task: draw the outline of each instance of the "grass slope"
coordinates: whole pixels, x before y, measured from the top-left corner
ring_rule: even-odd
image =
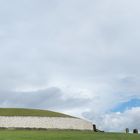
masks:
[[[0,116],[33,116],[48,117],[72,117],[67,115],[64,114],[51,111],[44,110],[32,109],[15,108],[0,108]]]
[[[18,130],[9,131],[7,130],[1,130],[0,133],[0,140],[140,140],[140,135],[135,134],[131,134],[111,133],[98,133],[82,131],[36,131]]]

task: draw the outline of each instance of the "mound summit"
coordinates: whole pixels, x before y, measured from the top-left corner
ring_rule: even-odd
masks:
[[[0,108],[0,116],[33,116],[48,117],[73,117],[65,114],[64,114],[52,111],[45,110],[35,109],[18,108]]]

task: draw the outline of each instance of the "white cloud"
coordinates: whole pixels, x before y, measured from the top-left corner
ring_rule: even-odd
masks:
[[[92,117],[89,119],[93,118],[91,119],[96,122],[99,129],[109,131],[116,131],[125,132],[125,128],[129,128],[131,131],[136,128],[140,130],[140,124],[139,120],[140,116],[140,107],[137,107],[133,108],[129,110],[127,110],[121,113],[121,112],[108,113],[104,114],[100,114],[100,117],[98,113],[98,116],[94,116],[97,114],[88,113],[86,114],[85,112],[85,117],[87,114],[87,118],[88,116]]]

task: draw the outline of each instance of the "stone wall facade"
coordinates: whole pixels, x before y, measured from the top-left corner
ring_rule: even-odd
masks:
[[[82,130],[93,130],[93,126],[92,123],[78,118],[56,117],[25,117],[19,116],[16,117],[0,116],[0,127],[5,128],[35,128],[52,129],[65,129]]]

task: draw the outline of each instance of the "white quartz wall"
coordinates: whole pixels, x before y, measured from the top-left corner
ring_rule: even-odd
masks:
[[[83,130],[93,130],[92,122],[91,124],[90,122],[80,119],[76,118],[72,118],[56,117],[14,117],[0,116],[0,127],[11,128],[9,127],[16,128],[37,128],[54,129],[66,129]]]

